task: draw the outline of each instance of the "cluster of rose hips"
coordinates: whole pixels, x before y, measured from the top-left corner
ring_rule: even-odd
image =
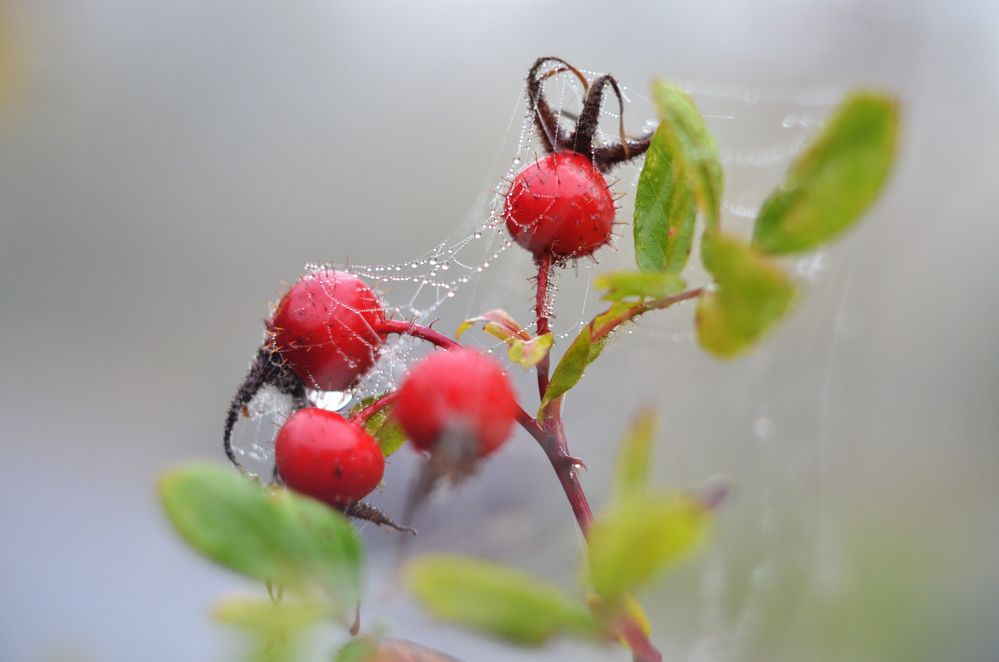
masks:
[[[457,479],[473,471],[478,462],[501,447],[522,410],[507,376],[498,361],[419,326],[387,318],[382,301],[362,279],[345,271],[322,269],[306,274],[285,293],[267,323],[268,339],[231,405],[224,435],[226,454],[240,467],[230,442],[234,423],[259,389],[268,384],[291,396],[297,408],[280,429],[275,440],[275,478],[289,487],[354,515],[391,525],[391,521],[360,501],[381,483],[385,461],[379,444],[364,426],[368,416],[381,407],[391,407],[390,414],[416,450],[427,454],[434,473]],[[648,147],[648,136],[629,140],[622,131],[621,144],[595,146],[594,142],[605,86],[622,98],[615,79],[603,75],[590,83],[582,73],[558,58],[540,58],[527,77],[528,100],[541,145],[548,155],[526,166],[512,182],[504,204],[505,226],[514,240],[533,254],[542,278],[552,266],[592,254],[611,239],[616,207],[603,174],[615,165],[641,155]],[[411,367],[398,390],[348,418],[307,404],[306,390],[341,391],[353,387],[376,363],[390,334],[406,334],[432,341],[441,348]],[[572,73],[584,84],[584,104],[572,130],[566,130],[543,96],[543,80],[562,73]],[[544,322],[539,301],[539,333]]]

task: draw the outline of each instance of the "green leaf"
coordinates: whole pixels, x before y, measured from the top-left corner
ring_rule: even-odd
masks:
[[[594,279],[594,284],[597,289],[604,290],[602,300],[618,301],[629,298],[648,299],[658,299],[681,292],[686,286],[683,279],[674,274],[660,272],[638,271],[619,271],[600,274]]]
[[[411,593],[436,617],[478,630],[512,643],[523,645],[539,645],[558,633],[588,638],[596,637],[601,628],[586,605],[565,595],[561,590],[525,573],[472,558],[447,555],[435,555],[421,558],[410,563],[406,568],[405,581]]]
[[[705,536],[710,520],[709,512],[704,506],[685,496],[644,494],[620,503],[607,515],[596,520],[591,527],[587,550],[587,564],[584,572],[589,584],[597,595],[612,604],[625,599],[630,592],[648,582],[664,569],[693,549]]]
[[[387,458],[397,451],[406,441],[407,437],[404,431],[391,416],[392,405],[390,403],[368,418],[365,424],[365,428],[377,441],[382,451],[383,455]],[[351,410],[352,417],[366,407],[375,402],[383,396],[370,396],[362,399]]]
[[[344,518],[324,504],[283,489],[271,491],[231,470],[212,465],[199,464],[165,473],[158,484],[161,502],[172,525],[189,545],[204,556],[224,567],[255,579],[274,582],[306,594],[313,584],[323,589],[327,597],[340,608],[352,605],[360,595],[360,573],[363,554],[360,539]]]
[[[508,350],[508,355],[512,361],[525,368],[533,367],[542,361],[548,354],[554,342],[553,333],[549,332],[539,336],[535,337],[528,341],[513,339]]]
[[[698,109],[688,95],[678,88],[658,80],[652,87],[653,98],[662,120],[653,137],[639,181],[635,204],[634,231],[636,247],[636,262],[641,270],[680,273],[686,264],[692,244],[697,208],[703,214],[709,227],[718,228],[723,185],[723,174],[715,141],[709,132]]]
[[[374,662],[378,659],[379,647],[378,640],[372,637],[365,636],[365,637],[356,638],[348,642],[337,651],[334,662]]]
[[[335,662],[459,662],[457,659],[432,649],[405,640],[385,638],[377,638],[371,635],[355,639],[340,648],[335,657]]]
[[[539,417],[547,405],[573,388],[581,379],[587,366],[599,356],[607,342],[607,336],[592,340],[592,329],[599,329],[610,320],[630,309],[632,304],[617,302],[583,328],[561,358],[552,375],[539,409]]]
[[[221,623],[234,626],[253,634],[266,638],[284,634],[291,635],[308,629],[334,616],[329,607],[319,602],[306,601],[302,602],[291,602],[286,600],[276,603],[267,598],[226,598],[216,604],[213,614],[215,620]]]
[[[656,415],[650,410],[644,410],[634,419],[618,453],[614,482],[614,501],[619,502],[644,494],[647,488],[652,445],[656,429]]]
[[[530,368],[536,365],[547,356],[554,342],[554,337],[550,332],[537,337],[532,337],[519,323],[503,310],[495,309],[474,318],[466,319],[459,327],[456,333],[456,339],[460,339],[462,334],[477,323],[483,323],[483,330],[508,344],[508,355],[512,361],[525,368]]]
[[[716,355],[726,357],[737,355],[759,340],[768,330],[789,311],[794,295],[793,283],[781,270],[749,246],[734,238],[708,230],[704,235],[702,246],[702,256],[705,267],[715,277],[716,289],[708,292],[700,298],[696,314],[698,337],[703,348]]]
[[[301,658],[303,640],[311,629],[334,616],[328,606],[315,602],[296,602],[282,601],[276,604],[268,600],[244,598],[222,600],[215,608],[214,616],[217,621],[240,629],[248,635],[253,645],[253,649],[246,659],[252,662],[287,662]]]
[[[761,252],[783,254],[811,250],[837,236],[853,225],[880,194],[892,166],[898,130],[898,105],[895,99],[875,93],[853,93],[841,105],[821,132],[791,166],[784,181],[767,199],[761,207],[755,226],[753,243]]]
[[[663,122],[653,136],[639,180],[636,192],[633,229],[637,264],[641,270],[680,273],[685,266],[692,246],[697,210],[694,193],[682,155],[675,152],[669,136],[672,128]]]

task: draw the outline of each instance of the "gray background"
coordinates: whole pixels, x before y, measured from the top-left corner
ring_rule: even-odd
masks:
[[[153,497],[154,478],[164,468],[189,458],[221,457],[218,439],[225,406],[260,336],[259,318],[306,261],[399,262],[484,222],[482,196],[510,166],[521,121],[521,80],[533,57],[556,53],[586,68],[612,72],[638,93],[628,112],[634,129],[653,111],[642,97],[647,80],[659,75],[691,82],[725,151],[778,144],[780,118],[810,90],[872,85],[896,90],[904,103],[904,137],[894,181],[866,223],[829,251],[792,320],[753,356],[728,365],[709,359],[688,339],[690,308],[665,314],[615,344],[567,403],[568,431],[590,468],[584,483],[601,502],[615,441],[638,404],[651,403],[664,413],[656,476],[663,485],[690,486],[723,474],[734,489],[706,550],[646,595],[660,645],[675,660],[988,660],[997,656],[997,442],[998,224],[999,13],[994,4],[883,1],[650,3],[426,2],[56,0],[1,4],[5,45],[14,55],[16,86],[0,103],[0,437],[5,474],[0,486],[0,659],[213,660],[233,655],[237,644],[207,616],[215,598],[231,589],[258,590],[194,557],[168,531]],[[578,539],[549,468],[522,434],[471,485],[436,499],[422,521],[419,550],[446,549],[499,558],[568,586],[575,574]],[[624,653],[557,644],[540,653],[505,649],[429,622],[389,586],[394,536],[368,530],[376,591],[365,617],[469,660],[626,659]],[[442,329],[452,329],[466,312],[502,305],[525,318],[528,260],[509,253],[474,294],[440,311]],[[758,204],[787,161],[775,169],[733,169],[727,202]],[[380,504],[398,511],[413,459],[405,450],[391,465]],[[564,275],[559,323],[575,321],[591,269]],[[625,266],[630,248],[627,238],[599,266]],[[769,106],[739,97],[754,89],[779,100]],[[698,95],[716,83],[736,92]]]

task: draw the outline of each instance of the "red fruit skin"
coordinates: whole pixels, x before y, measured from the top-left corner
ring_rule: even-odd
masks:
[[[357,276],[342,271],[320,270],[305,276],[289,289],[279,303],[268,325],[271,333],[271,345],[282,357],[307,386],[326,391],[348,389],[375,364],[385,337],[378,331],[385,318],[383,307],[374,292]]]
[[[603,176],[585,155],[566,151],[552,154],[528,166],[517,174],[506,196],[504,214],[507,230],[517,243],[538,257],[547,254],[561,259],[587,256],[610,241],[615,215],[614,201]]]
[[[473,350],[452,349],[433,353],[411,368],[398,392],[393,414],[408,435],[413,446],[419,450],[431,450],[446,432],[453,430],[471,433],[478,444],[479,456],[485,456],[497,450],[509,436],[518,405],[514,391],[502,366],[493,359]]]
[[[276,468],[289,488],[335,506],[342,507],[367,495],[380,483],[384,472],[384,456],[375,439],[364,429],[333,412],[316,408],[305,408],[294,413],[278,432],[275,443]]]

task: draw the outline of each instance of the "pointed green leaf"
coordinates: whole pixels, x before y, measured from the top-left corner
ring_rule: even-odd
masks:
[[[782,185],[770,195],[761,207],[756,223],[753,240],[754,246],[765,253],[782,254],[811,250],[837,236],[853,225],[880,194],[892,166],[898,130],[898,105],[896,100],[879,93],[854,93],[844,101],[822,131],[793,163]]]
[[[554,335],[549,332],[526,341],[518,338],[512,339],[508,350],[509,358],[515,363],[525,368],[530,368],[541,362],[548,354],[554,342]]]
[[[319,586],[340,608],[353,604],[360,594],[360,572],[363,553],[358,535],[342,516],[323,504],[283,489],[270,490],[231,470],[212,465],[199,464],[167,472],[161,478],[158,485],[161,502],[172,525],[189,545],[204,556],[224,567],[255,579],[275,582],[294,590],[307,591],[312,586]]]
[[[598,596],[612,604],[626,598],[628,593],[653,579],[657,574],[692,550],[705,536],[710,520],[710,513],[704,506],[686,496],[645,494],[631,498],[613,508],[609,514],[596,520],[591,528],[587,548],[587,562],[584,572],[589,584]]]
[[[710,231],[704,233],[702,255],[705,268],[715,277],[716,289],[705,294],[699,301],[696,316],[699,343],[708,351],[719,356],[733,356],[747,349],[761,338],[778,321],[789,311],[794,295],[793,283],[781,270],[749,246],[734,238]]]
[[[519,571],[472,558],[446,555],[434,555],[418,559],[406,566],[405,581],[411,593],[436,617],[475,629],[515,644],[539,645],[558,633],[589,638],[595,637],[601,628],[585,605],[567,596],[558,588]]]
[[[365,428],[377,441],[382,451],[383,455],[387,458],[396,452],[406,441],[407,437],[404,431],[391,416],[392,405],[389,404],[370,416],[365,423]],[[354,416],[366,407],[375,402],[383,396],[370,396],[364,398],[352,407],[350,416]]]
[[[595,340],[591,338],[592,329],[599,329],[609,320],[628,310],[632,304],[617,302],[605,312],[598,316],[582,329],[562,357],[552,375],[539,409],[539,417],[549,403],[567,392],[579,382],[586,368],[599,356],[607,342],[607,336]]]
[[[644,494],[647,488],[652,446],[656,428],[656,415],[650,410],[643,410],[633,421],[618,453],[614,482],[614,500],[618,502]]]
[[[597,289],[604,290],[602,300],[618,301],[628,298],[649,299],[658,299],[681,292],[686,286],[684,280],[675,274],[661,272],[639,271],[619,271],[600,274],[594,279],[594,284]]]
[[[637,264],[641,270],[679,273],[685,267],[692,246],[697,210],[693,188],[682,155],[675,152],[670,140],[671,127],[663,122],[653,136],[639,180],[636,193],[633,229]]]
[[[717,146],[705,123],[702,115],[690,97],[679,88],[662,81],[657,81],[652,86],[653,98],[663,124],[673,127],[670,142],[676,152],[684,155],[684,167],[692,184],[698,207],[705,218],[709,228],[718,228],[724,179]]]
[[[637,265],[644,271],[663,271],[679,274],[686,264],[692,244],[697,208],[703,214],[709,227],[718,227],[723,184],[723,176],[716,144],[696,106],[687,94],[678,88],[659,80],[652,87],[653,98],[662,120],[652,139],[640,177],[635,202],[634,231]]]

